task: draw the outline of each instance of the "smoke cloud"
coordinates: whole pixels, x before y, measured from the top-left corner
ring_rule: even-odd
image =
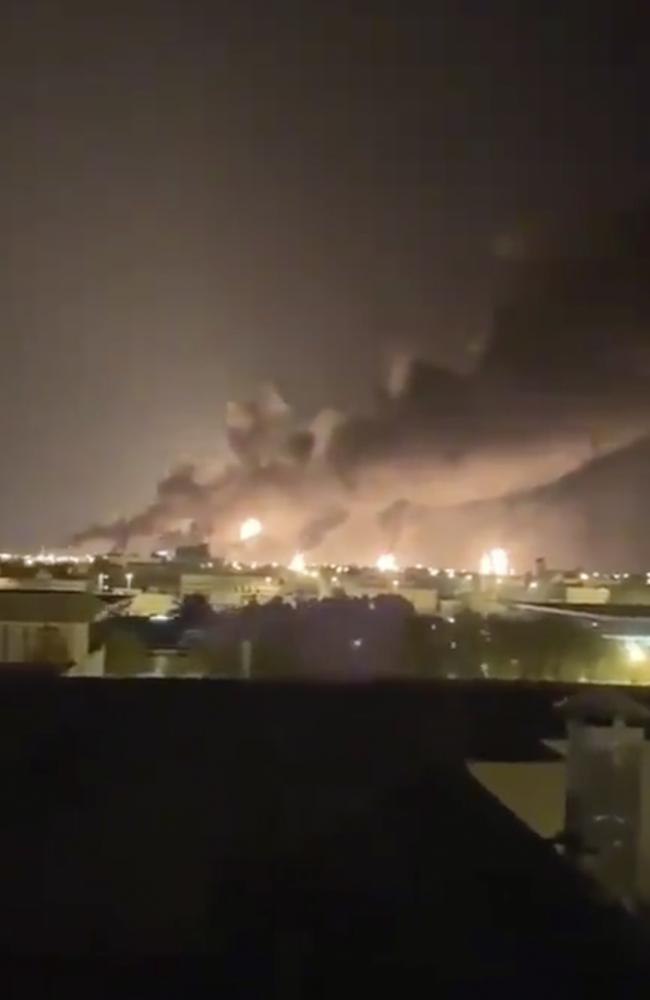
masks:
[[[286,558],[297,548],[310,552],[314,558],[369,561],[379,549],[423,546],[414,558],[431,558],[440,546],[435,529],[426,543],[416,541],[426,523],[476,520],[472,506],[521,497],[643,437],[650,429],[650,407],[644,396],[616,393],[606,396],[535,395],[480,375],[462,378],[414,360],[401,397],[385,395],[372,413],[340,419],[320,454],[314,446],[316,436],[309,427],[295,426],[288,410],[269,414],[257,409],[254,419],[227,427],[233,441],[233,462],[207,481],[200,478],[200,470],[187,465],[174,470],[159,483],[152,504],[132,517],[87,528],[74,538],[77,544],[100,541],[119,549],[176,537],[208,540],[215,554],[237,554],[239,522],[254,515],[265,525],[256,550],[271,558]],[[461,551],[468,532],[459,527],[456,546]]]
[[[650,433],[649,354],[650,305],[648,256],[650,228],[624,219],[599,236],[570,243],[554,238],[531,244],[527,254],[518,241],[510,289],[496,316],[492,340],[473,374],[461,375],[404,355],[396,359],[368,412],[345,415],[328,409],[307,422],[299,421],[274,386],[263,387],[256,399],[228,404],[225,424],[233,461],[207,480],[195,466],[178,467],[159,483],[150,506],[132,516],[87,528],[75,537],[76,544],[92,542],[123,549],[169,537],[208,540],[215,555],[239,554],[238,529],[244,517],[259,517],[265,529],[255,543],[255,557],[286,559],[298,548],[323,561],[373,561],[378,551],[398,548],[402,559],[471,561],[482,547],[497,544],[523,545],[530,559],[551,539],[558,550],[568,538],[575,539],[581,503],[587,518],[590,499],[575,474],[637,445]],[[558,501],[568,476],[573,499]]]

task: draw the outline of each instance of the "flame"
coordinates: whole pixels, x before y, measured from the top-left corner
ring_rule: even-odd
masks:
[[[305,558],[303,552],[296,552],[290,562],[288,568],[294,572],[299,573],[304,573],[306,569]]]
[[[397,562],[395,556],[391,553],[382,553],[377,559],[375,564],[377,569],[383,572],[394,572],[398,570]]]
[[[246,541],[259,535],[262,531],[262,524],[257,518],[251,517],[244,520],[241,525],[239,531],[239,537],[241,541]]]
[[[492,575],[500,577],[504,577],[509,575],[511,570],[509,555],[505,549],[501,548],[493,548],[484,553],[481,557],[479,567],[479,571],[481,575]]]

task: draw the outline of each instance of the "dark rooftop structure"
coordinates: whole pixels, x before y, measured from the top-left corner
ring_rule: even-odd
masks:
[[[93,594],[82,591],[65,591],[45,589],[4,589],[0,586],[0,621],[42,621],[64,623],[89,623],[104,613],[105,608],[103,600]]]
[[[620,997],[650,971],[647,943],[633,919],[595,896],[594,888],[473,780],[464,765],[465,758],[520,758],[534,751],[540,737],[559,735],[562,724],[552,706],[569,688],[479,684],[407,684],[311,685],[191,681],[122,681],[67,679],[49,684],[3,684],[0,693],[0,760],[7,820],[0,831],[3,865],[0,875],[0,953],[5,957],[50,955],[92,958],[95,971],[119,959],[137,960],[146,971],[148,987],[224,989],[227,997],[374,995],[432,996],[438,986],[477,989],[491,981],[518,993],[610,983]],[[162,956],[183,961],[174,980],[174,967],[159,961]],[[79,974],[79,966],[63,966],[59,974]]]

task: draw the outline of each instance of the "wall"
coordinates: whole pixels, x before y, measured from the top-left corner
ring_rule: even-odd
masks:
[[[154,615],[165,614],[169,614],[176,603],[176,599],[173,595],[162,593],[148,591],[137,593],[133,598],[127,610],[127,614],[137,616],[150,617]]]
[[[52,623],[19,621],[21,622],[0,622],[0,662],[25,662],[31,659],[33,650],[38,638],[39,630],[46,624],[52,624],[57,628],[65,640],[72,660],[78,665],[85,664],[88,654],[89,626],[85,623]]]
[[[98,677],[103,677],[105,673],[105,647],[101,647],[86,655],[83,661],[69,671],[69,674],[75,676]]]
[[[609,601],[610,593],[607,588],[601,587],[567,586],[566,589],[565,599],[566,603],[585,604],[605,604]]]
[[[565,803],[566,767],[564,760],[548,762],[480,762],[469,764],[469,770],[481,784],[539,835],[545,838],[553,837],[563,828]]]
[[[284,586],[278,579],[250,574],[230,574],[226,575],[206,574],[182,574],[181,579],[181,596],[192,594],[203,594],[214,606],[239,607],[254,598],[262,603],[283,594]]]
[[[564,827],[566,784],[566,764],[564,760],[554,762],[498,763],[474,763],[470,765],[470,772],[510,810],[542,837],[551,837]],[[637,886],[639,899],[646,905],[650,903],[650,745],[646,742],[643,759],[641,799],[641,825],[639,839],[638,870]],[[553,745],[558,751],[565,752],[566,742],[558,741]]]

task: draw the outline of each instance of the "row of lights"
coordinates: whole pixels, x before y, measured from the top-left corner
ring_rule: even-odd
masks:
[[[0,562],[21,562],[27,566],[37,565],[74,564],[75,565],[94,562],[95,556],[88,554],[80,556],[68,554],[64,555],[43,552],[36,554],[17,554],[2,552],[0,555]]]
[[[37,554],[19,554],[0,552],[0,562],[23,562],[26,566],[93,563],[96,557],[91,554],[78,555],[41,552]],[[513,572],[507,551],[499,548],[493,548],[482,555],[479,566],[479,574],[498,577],[512,576]],[[414,569],[425,570],[432,576],[438,576],[443,573],[451,580],[459,574],[463,575],[467,581],[473,579],[473,575],[465,569],[457,570],[453,568],[442,569],[417,563]],[[381,572],[399,572],[400,568],[394,553],[383,553],[376,559],[375,568]],[[592,579],[628,580],[630,576],[629,572],[602,573],[595,571],[590,573],[582,571],[579,575],[581,581],[586,582]],[[304,553],[296,552],[286,567],[291,571],[315,575],[307,569]],[[229,566],[237,571],[247,568],[256,569],[259,564],[255,561],[245,564],[235,559]],[[322,568],[334,570],[339,574],[351,572],[348,565],[324,564]],[[168,562],[174,555],[168,550],[157,550],[153,555]],[[249,519],[246,538],[254,537],[262,529],[250,525],[249,520],[259,524],[255,519]],[[269,564],[274,569],[279,568],[280,564],[274,561]],[[204,563],[201,568],[213,568],[213,563]],[[646,583],[650,584],[650,569],[646,574]]]

